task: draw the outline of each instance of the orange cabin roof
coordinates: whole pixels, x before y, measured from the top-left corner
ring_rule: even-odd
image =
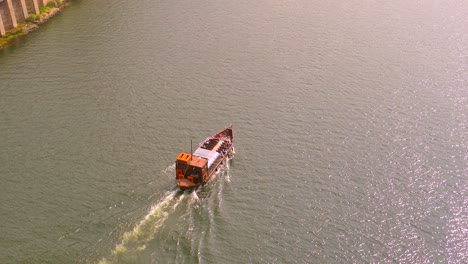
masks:
[[[190,163],[191,166],[202,168],[206,165],[208,160],[207,159],[196,156],[193,156],[192,161]]]

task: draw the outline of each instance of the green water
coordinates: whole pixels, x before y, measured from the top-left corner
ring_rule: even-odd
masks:
[[[465,1],[314,1],[137,1],[75,1],[59,15],[0,54],[0,263],[360,263],[364,262],[435,263],[467,263],[467,227],[468,76],[467,63],[468,31]],[[190,139],[198,143],[230,123],[234,125],[236,155],[211,183],[197,193],[176,192],[173,162],[180,151],[190,150]]]

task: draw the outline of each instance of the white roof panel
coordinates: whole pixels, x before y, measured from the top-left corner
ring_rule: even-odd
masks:
[[[214,161],[218,158],[219,154],[218,152],[212,150],[202,149],[204,148],[199,148],[192,154],[195,156],[206,158],[208,161],[208,167],[210,167]]]

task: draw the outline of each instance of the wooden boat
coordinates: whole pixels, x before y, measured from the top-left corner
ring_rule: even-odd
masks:
[[[211,137],[207,138],[204,142],[200,143],[197,149],[192,153],[181,152],[176,159],[176,183],[181,190],[191,189],[204,184],[210,180],[210,179],[219,168],[222,163],[226,161],[227,158],[233,154],[233,128],[232,125],[225,128],[220,132]]]

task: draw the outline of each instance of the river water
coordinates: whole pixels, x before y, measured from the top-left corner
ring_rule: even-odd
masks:
[[[87,1],[75,1],[47,24],[0,53],[0,263],[386,263],[468,263],[468,29],[467,2],[463,0],[374,1],[370,0],[227,1],[147,0],[133,2],[117,0]],[[190,139],[198,143],[229,124],[234,124],[236,155],[212,182],[197,192],[181,193],[175,189],[173,162],[180,151],[190,151]]]

